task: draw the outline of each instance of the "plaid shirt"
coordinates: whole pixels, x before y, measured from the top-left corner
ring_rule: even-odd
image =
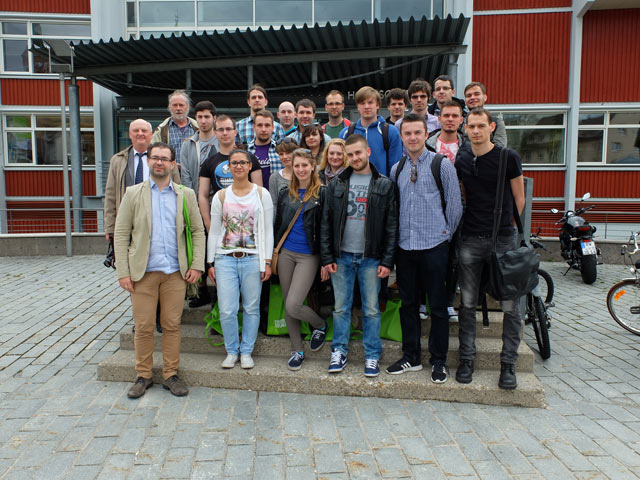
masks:
[[[463,210],[460,189],[456,171],[452,163],[445,158],[441,165],[441,176],[446,202],[446,220],[443,213],[439,190],[431,171],[431,163],[436,155],[426,149],[417,160],[417,182],[410,182],[412,162],[408,156],[399,177],[396,182],[397,163],[392,167],[390,178],[397,183],[399,191],[399,247],[405,250],[423,250],[432,248],[445,241],[450,241],[461,219]]]
[[[180,160],[180,154],[182,146],[184,142],[195,134],[195,131],[189,120],[187,124],[183,131],[181,129],[173,120],[173,118],[171,118],[168,125],[169,139],[169,145],[173,147],[175,151],[176,156],[176,160],[179,164]]]
[[[236,142],[237,146],[243,144],[247,145],[254,141],[255,138],[254,123],[253,117],[249,116],[237,122],[236,127],[237,131]],[[285,136],[284,130],[280,124],[274,121],[274,130],[272,136],[272,140],[276,142],[283,139]]]
[[[270,173],[273,174],[283,169],[284,168],[280,160],[279,156],[276,152],[276,142],[272,140],[271,144],[268,151],[268,156],[270,164]],[[255,156],[256,151],[255,140],[252,140],[247,147],[247,151]]]

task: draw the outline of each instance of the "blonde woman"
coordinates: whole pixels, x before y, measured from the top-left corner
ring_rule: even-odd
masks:
[[[347,157],[345,149],[345,141],[341,139],[337,138],[331,140],[327,145],[322,155],[322,159],[319,166],[319,177],[323,185],[327,185],[343,171],[347,166]]]
[[[285,319],[292,345],[292,353],[287,365],[290,370],[299,370],[305,357],[300,330],[300,323],[304,321],[310,324],[313,330],[309,348],[313,351],[319,350],[324,344],[326,333],[326,322],[311,308],[303,303],[313,283],[320,265],[319,248],[320,227],[322,216],[322,204],[324,197],[324,189],[318,177],[316,163],[307,149],[298,149],[293,152],[292,161],[293,174],[289,188],[281,190],[278,197],[278,204],[274,230],[274,242],[278,244],[299,210],[300,211],[281,248],[278,259],[278,270],[285,306]],[[325,280],[330,276],[323,268],[322,275]]]

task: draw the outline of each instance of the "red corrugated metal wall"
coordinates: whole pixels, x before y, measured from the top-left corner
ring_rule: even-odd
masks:
[[[26,1],[8,0],[0,0],[0,11],[36,12],[43,13],[61,13],[86,14],[90,14],[90,0],[30,0]]]
[[[586,192],[590,192],[592,197],[597,198],[632,198],[636,199],[640,198],[639,185],[640,187],[640,171],[599,171],[592,170],[588,171],[577,171],[576,195],[581,196]],[[640,207],[637,208],[640,212]]]
[[[473,16],[473,39],[472,80],[482,82],[487,86],[489,101],[493,104],[526,103],[563,103],[568,101],[571,12],[560,13],[499,15],[487,15]]]
[[[58,80],[48,79],[14,79],[4,78],[0,80],[0,93],[2,96],[2,104],[7,105],[60,105],[60,85]],[[80,106],[93,106],[93,95],[92,82],[85,80],[79,80],[78,85]],[[68,103],[68,90],[65,88],[65,95]],[[70,82],[64,82],[67,86]]]
[[[64,202],[7,202],[8,233],[18,234],[21,233],[40,233],[61,232],[65,232],[64,207]],[[84,211],[82,221],[83,231],[91,233],[98,232],[97,211]],[[73,223],[73,209],[71,213]]]
[[[7,196],[64,196],[63,183],[63,176],[61,170],[5,170],[5,174],[6,192]],[[82,171],[83,187],[83,195],[88,196],[96,195],[96,178],[95,171]],[[70,186],[72,177],[70,173]]]
[[[474,10],[478,11],[489,10],[507,10],[516,9],[543,8],[566,7],[571,7],[571,0],[474,0]]]
[[[581,102],[640,102],[640,87],[638,81],[640,77],[640,8],[634,9],[606,10],[591,10],[584,16],[583,29],[581,92]]]
[[[564,197],[564,184],[565,172],[562,170],[552,170],[548,171],[540,170],[524,170],[523,173],[525,177],[533,178],[534,182],[534,198],[547,197]]]

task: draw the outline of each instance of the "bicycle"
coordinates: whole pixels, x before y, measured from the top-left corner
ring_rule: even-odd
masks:
[[[554,305],[552,301],[554,292],[554,288],[553,281],[549,273],[539,268],[538,270],[539,280],[538,284],[526,297],[526,303],[525,324],[531,323],[536,339],[541,357],[546,360],[551,356],[551,350],[548,330],[551,325],[551,315],[548,309]],[[540,248],[547,250],[545,246],[535,239],[539,238],[540,228],[536,234],[531,234],[530,243],[535,248]]]
[[[624,279],[618,283],[611,287],[607,295],[607,306],[610,314],[617,323],[626,330],[636,335],[640,335],[640,260],[633,262],[632,256],[640,252],[640,248],[638,242],[639,232],[632,232],[628,243],[633,242],[634,248],[633,252],[628,252],[627,245],[623,245],[621,249],[621,253],[624,257],[625,265],[628,265],[630,270],[634,277]],[[626,263],[629,258],[630,265]]]

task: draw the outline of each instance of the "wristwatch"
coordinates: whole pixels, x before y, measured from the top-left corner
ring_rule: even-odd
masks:
[[[271,266],[272,265],[270,261],[266,261],[265,263],[267,266]]]

